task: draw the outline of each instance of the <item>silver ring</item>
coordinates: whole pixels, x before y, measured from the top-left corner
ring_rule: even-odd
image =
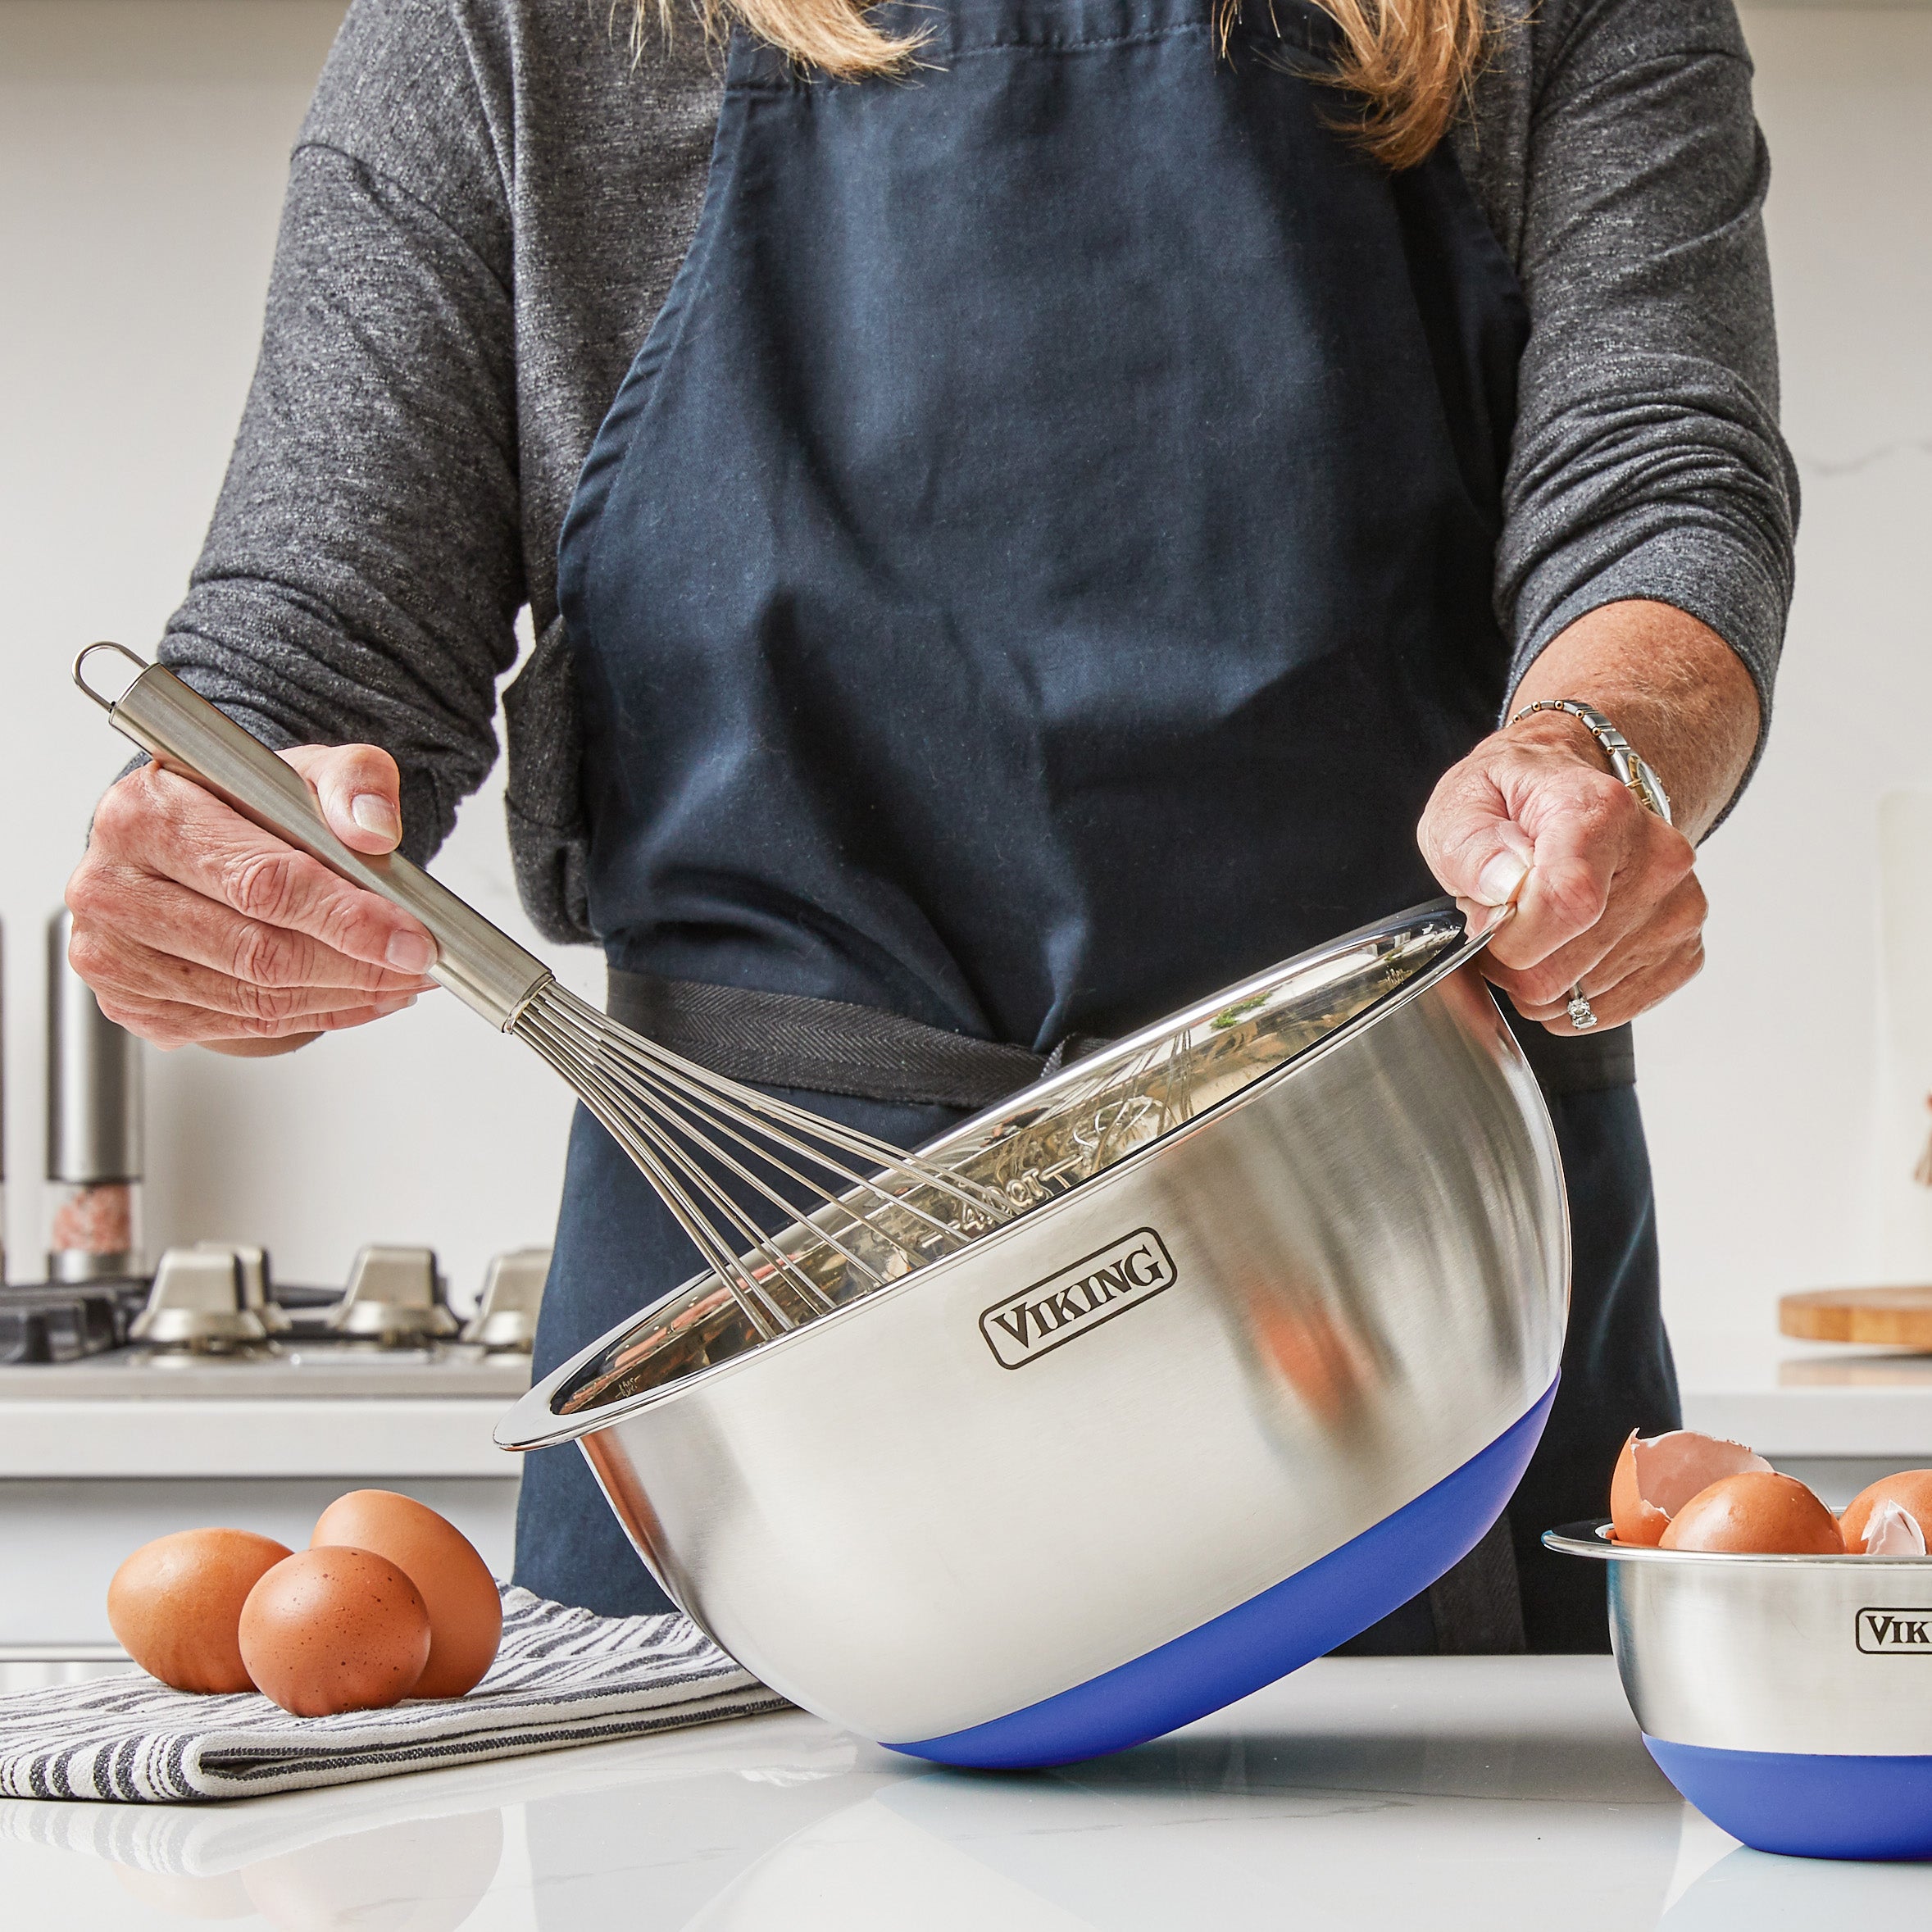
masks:
[[[1599,1023],[1580,983],[1572,987],[1567,1002],[1567,1016],[1575,1030],[1581,1033],[1594,1027]]]

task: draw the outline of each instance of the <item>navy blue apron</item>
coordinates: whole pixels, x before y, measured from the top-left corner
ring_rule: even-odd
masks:
[[[1314,78],[1331,31],[1311,8],[1259,7],[1219,51],[1211,0],[953,0],[871,16],[931,36],[912,77],[856,85],[802,79],[772,51],[734,40],[706,204],[686,261],[589,455],[560,546],[560,589],[585,721],[590,917],[625,984],[734,989],[880,1011],[923,1028],[1044,1054],[1071,1035],[1116,1035],[1259,968],[1434,891],[1414,830],[1434,780],[1491,727],[1507,669],[1490,586],[1525,313],[1514,275],[1448,152],[1392,175],[1328,125],[1343,102]],[[1624,1430],[1670,1416],[1640,1131],[1629,1089],[1564,1097],[1591,1116],[1562,1129],[1582,1225],[1604,1203],[1615,1265],[1577,1296],[1582,1329],[1607,1347],[1571,1367],[1545,1456],[1578,1463],[1565,1416],[1609,1406],[1586,1495],[1537,1496],[1519,1538],[1593,1507]],[[640,1176],[580,1117],[538,1347],[541,1371],[689,1275],[696,1258]],[[531,1458],[520,1521],[519,1580],[607,1612],[660,1601],[571,1450]],[[958,1109],[860,1096],[793,1096],[906,1145],[961,1117]]]

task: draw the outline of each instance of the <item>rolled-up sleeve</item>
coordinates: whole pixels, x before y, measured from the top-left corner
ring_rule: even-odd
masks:
[[[1767,721],[1792,585],[1798,480],[1779,429],[1776,348],[1762,215],[1770,162],[1751,107],[1751,66],[1730,0],[1588,0],[1563,11],[1552,44],[1541,49],[1531,115],[1520,267],[1531,316],[1498,562],[1498,605],[1513,646],[1511,689],[1554,635],[1591,609],[1623,598],[1656,598],[1694,615],[1725,639],[1751,672]]]

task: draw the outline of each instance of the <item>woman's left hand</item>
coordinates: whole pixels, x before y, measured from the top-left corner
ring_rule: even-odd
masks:
[[[1509,996],[1518,1012],[1561,1035],[1575,1033],[1566,1011],[1572,988],[1580,986],[1602,1027],[1619,1026],[1656,1005],[1702,970],[1707,900],[1694,873],[1695,849],[1684,834],[1647,809],[1608,769],[1604,754],[1581,722],[1563,713],[1539,713],[1491,735],[1439,780],[1418,827],[1419,844],[1434,873],[1467,911],[1515,902],[1516,914],[1500,928],[1480,960],[1480,971]]]

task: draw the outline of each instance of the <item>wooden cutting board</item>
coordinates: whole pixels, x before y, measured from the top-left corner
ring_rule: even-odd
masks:
[[[1786,1336],[1811,1340],[1898,1346],[1932,1352],[1932,1287],[1902,1287],[1810,1291],[1784,1295],[1780,1301],[1780,1330]]]

